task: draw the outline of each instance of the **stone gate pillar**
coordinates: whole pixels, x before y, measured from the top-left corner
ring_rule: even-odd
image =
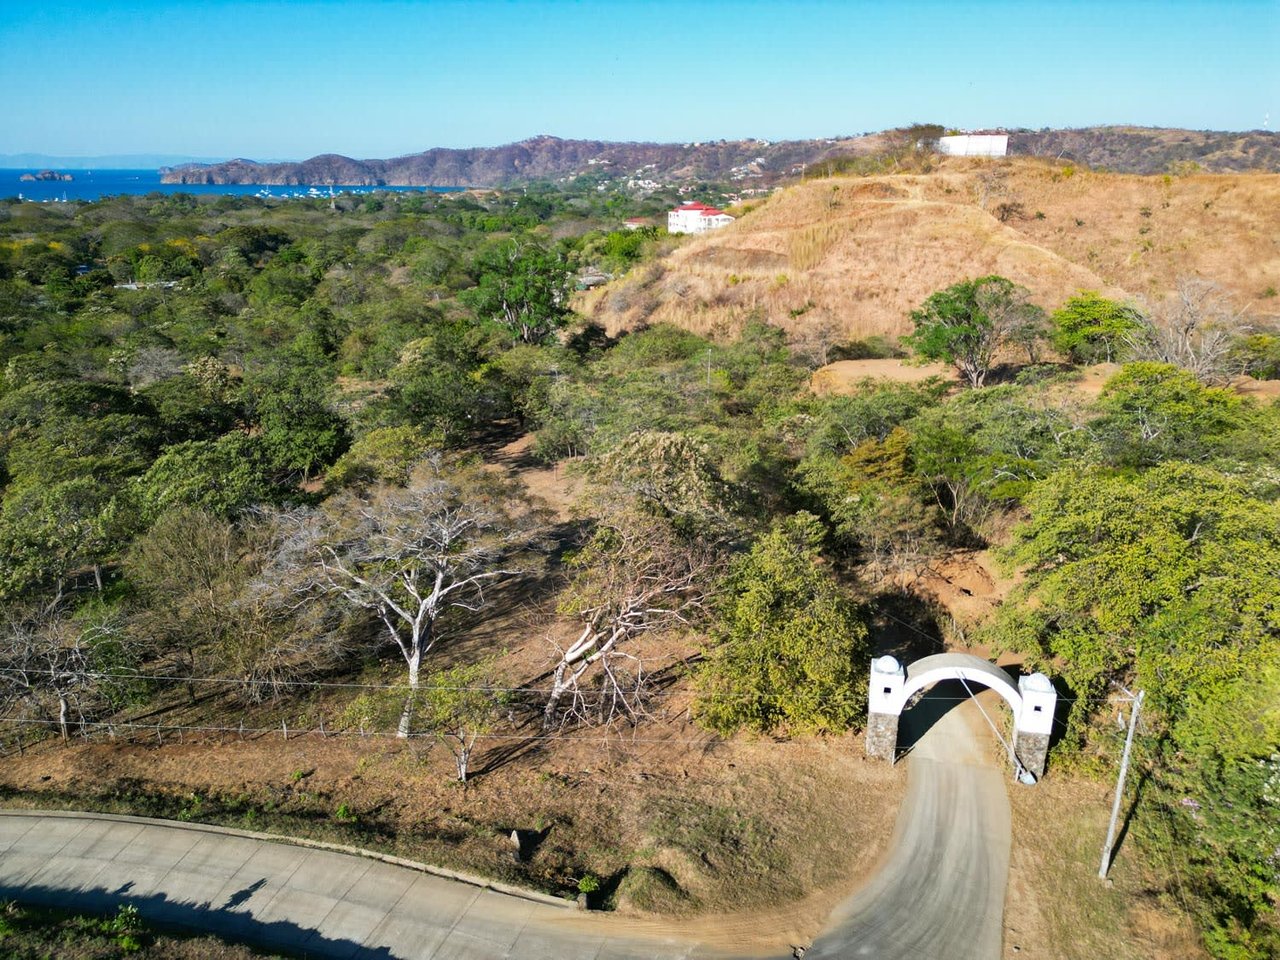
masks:
[[[1038,780],[1044,773],[1056,706],[1057,694],[1052,682],[1041,672],[1018,678],[1018,687],[1023,701],[1015,719],[1014,752],[1020,764]]]
[[[901,695],[906,679],[906,669],[893,656],[882,656],[872,661],[869,681],[868,720],[866,734],[866,748],[868,755],[893,762],[896,758],[899,716],[902,708]]]

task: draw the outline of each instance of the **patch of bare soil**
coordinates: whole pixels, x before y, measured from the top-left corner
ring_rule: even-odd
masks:
[[[954,383],[960,382],[955,368],[942,364],[920,364],[900,359],[838,360],[813,372],[810,383],[811,390],[818,395],[844,395],[859,392],[868,381],[885,380],[904,383],[916,383],[935,378]],[[1092,401],[1098,398],[1108,381],[1123,369],[1119,363],[1101,363],[1071,370],[1070,377],[1058,380],[1054,389]],[[1228,384],[1236,393],[1265,403],[1280,398],[1280,380],[1259,380],[1246,376],[1238,376]]]
[[[953,367],[938,363],[918,364],[899,359],[865,359],[836,361],[817,370],[812,376],[810,386],[814,393],[821,395],[838,395],[856,393],[867,381],[884,380],[906,383],[917,383],[937,378],[947,382],[958,382],[958,376]]]
[[[573,471],[572,463],[559,462],[549,466],[535,458],[532,453],[534,438],[533,434],[526,434],[499,448],[491,459],[492,463],[504,469],[523,484],[530,494],[547,505],[556,519],[562,521],[571,520],[574,505],[581,494],[582,478]]]
[[[1238,393],[1244,396],[1251,397],[1263,403],[1271,402],[1280,397],[1280,380],[1259,380],[1246,376],[1241,376],[1232,380],[1230,386]]]
[[[1078,378],[1071,381],[1069,388],[1072,393],[1092,400],[1098,398],[1107,382],[1122,369],[1121,364],[1111,363],[1104,363],[1090,366],[1080,369]]]
[[[1149,891],[1162,887],[1158,864],[1142,863],[1132,842],[1122,845],[1106,882],[1096,876],[1110,808],[1111,786],[1101,782],[1084,780],[1052,771],[1035,787],[1010,787],[1013,841],[1005,915],[1005,960],[1060,960],[1202,960],[1207,956],[1184,909],[1173,900],[1154,896]]]
[[[958,550],[932,561],[922,573],[903,586],[943,607],[956,622],[956,627],[965,630],[985,620],[1006,597],[1017,581],[1000,575],[989,551]]]

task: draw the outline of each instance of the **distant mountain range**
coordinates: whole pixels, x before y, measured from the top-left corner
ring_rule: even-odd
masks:
[[[751,179],[781,173],[838,147],[848,152],[866,148],[870,138],[774,142],[760,140],[724,141],[678,144],[609,142],[538,136],[515,143],[491,148],[439,148],[397,158],[359,160],[331,153],[300,162],[279,164],[240,159],[213,165],[185,165],[162,171],[162,180],[171,183],[259,183],[271,185],[321,184],[488,187],[595,172],[610,177],[668,182],[702,179]]]
[[[175,165],[161,172],[166,183],[295,185],[315,184],[490,187],[594,173],[640,185],[707,180],[739,180],[745,185],[772,183],[834,158],[871,153],[887,145],[893,132],[844,138],[770,142],[762,140],[717,141],[690,143],[623,143],[538,136],[511,144],[489,148],[439,148],[391,159],[356,159],[330,153],[299,162],[276,163],[239,159],[210,164],[196,163]],[[1067,130],[1010,131],[1010,154],[1053,157],[1120,172],[1161,173],[1178,164],[1195,163],[1205,170],[1219,172],[1250,170],[1280,171],[1280,135],[1267,131],[1222,132],[1132,127],[1097,127]]]

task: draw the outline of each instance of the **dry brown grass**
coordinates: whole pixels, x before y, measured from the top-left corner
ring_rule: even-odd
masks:
[[[834,322],[849,338],[906,333],[909,312],[934,291],[967,277],[999,272],[1030,288],[1040,304],[1052,310],[1078,289],[1095,289],[1112,296],[1157,299],[1172,289],[1179,276],[1193,275],[1217,281],[1255,320],[1280,319],[1280,298],[1264,294],[1280,285],[1280,174],[1207,174],[1179,177],[1095,173],[1044,161],[1016,158],[998,161],[946,157],[934,173],[808,181],[780,192],[727,229],[686,241],[665,258],[657,275],[638,271],[583,300],[579,307],[615,332],[646,322],[670,322],[707,335],[731,334],[753,313],[790,330],[815,322]],[[1001,205],[1008,205],[1005,222],[998,219]]]
[[[1093,960],[1104,956],[1113,960],[1202,960],[1206,956],[1186,911],[1174,900],[1149,893],[1162,885],[1153,865],[1140,861],[1131,843],[1121,847],[1106,883],[1097,878],[1098,859],[1109,813],[1109,785],[1054,773],[1032,789],[1010,787],[1013,841],[1005,915],[1005,959],[1015,960]]]

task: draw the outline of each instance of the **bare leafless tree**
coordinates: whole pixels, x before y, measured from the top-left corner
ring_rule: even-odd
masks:
[[[492,474],[476,468],[450,468],[437,457],[421,469],[407,488],[378,488],[363,494],[351,492],[329,499],[321,509],[285,512],[274,518],[281,532],[258,581],[259,588],[297,607],[314,601],[317,595],[328,595],[375,616],[406,662],[410,689],[417,689],[423,657],[437,644],[441,617],[451,611],[480,612],[490,601],[491,587],[527,572],[529,550],[537,541],[541,519],[519,492]],[[408,736],[412,701],[408,698],[399,733]]]
[[[300,680],[313,676],[338,663],[351,648],[350,637],[357,628],[352,622],[351,612],[328,596],[317,596],[312,603],[300,606],[289,603],[285,597],[250,588],[234,602],[234,618],[220,638],[217,649],[225,667],[239,682],[237,694],[250,703],[278,699],[295,688]]]
[[[122,665],[123,636],[111,618],[100,618],[87,624],[73,622],[59,609],[7,611],[0,636],[0,710],[4,715],[38,722],[54,712],[62,740],[69,740],[70,726],[88,721],[110,701],[109,690],[122,687],[122,677],[109,671]]]
[[[703,610],[708,591],[713,586],[723,557],[719,542],[680,532],[669,518],[628,505],[600,511],[592,539],[574,559],[577,570],[562,610],[577,617],[583,625],[578,637],[567,648],[559,649],[552,675],[552,686],[544,711],[544,729],[551,729],[562,715],[582,721],[607,722],[623,714],[633,719],[643,713],[644,667],[642,658],[630,648],[642,634],[691,623]],[[588,684],[594,680],[596,687],[589,693]]]
[[[153,384],[170,378],[182,372],[183,368],[183,360],[180,352],[168,347],[150,346],[139,349],[129,363],[127,374],[130,385],[135,390],[142,389]]]
[[[1130,351],[1135,358],[1168,363],[1184,368],[1206,383],[1223,383],[1231,377],[1233,347],[1251,330],[1243,310],[1237,310],[1223,289],[1215,283],[1197,278],[1183,277],[1178,280],[1175,292],[1161,302],[1143,312],[1142,323],[1129,338]]]
[[[589,464],[590,487],[580,506],[592,523],[592,536],[570,562],[576,571],[560,609],[578,618],[583,628],[574,643],[558,651],[550,694],[544,712],[544,727],[550,729],[562,714],[586,722],[607,722],[622,714],[633,719],[642,714],[646,676],[643,660],[632,641],[645,634],[688,623],[701,612],[736,526],[733,508],[735,493],[721,476],[706,446],[684,434],[643,430],[627,437]]]
[[[799,322],[789,335],[788,342],[794,352],[805,360],[807,366],[816,369],[824,366],[830,362],[832,351],[847,339],[843,326],[835,318],[828,316],[819,316],[811,319],[807,318]]]

